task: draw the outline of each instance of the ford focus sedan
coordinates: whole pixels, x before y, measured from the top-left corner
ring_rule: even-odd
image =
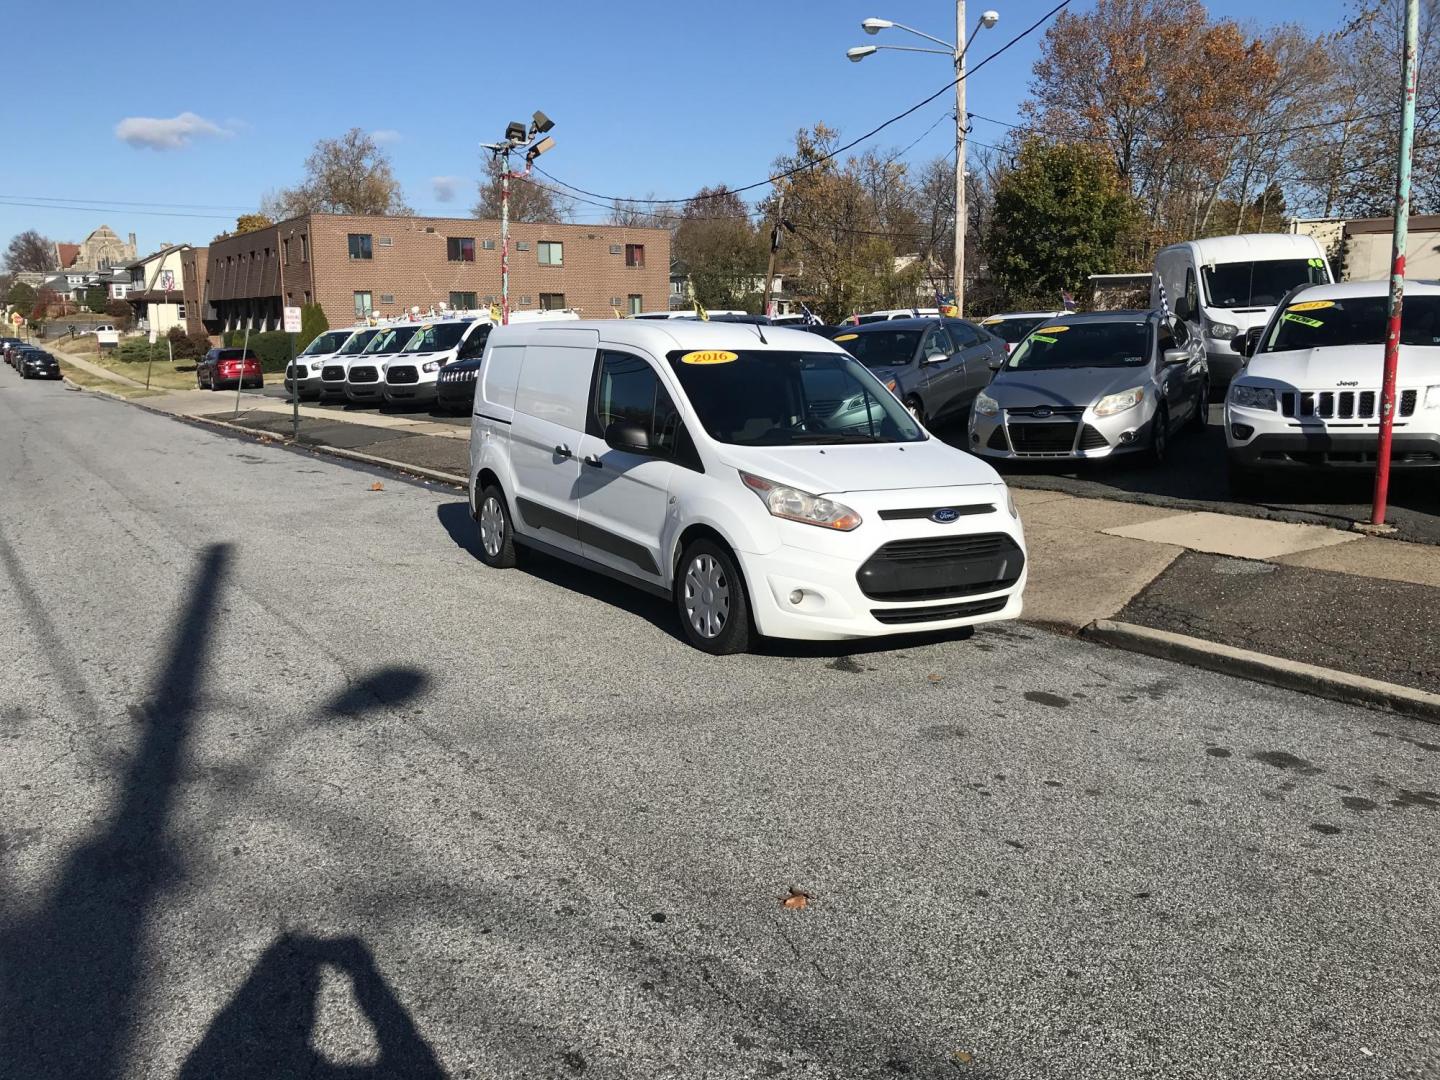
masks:
[[[1208,419],[1209,376],[1204,353],[1179,320],[1161,311],[1120,311],[1066,316],[1035,328],[1015,350],[986,390],[976,398],[970,421],[970,450],[991,459],[1084,459],[1143,453],[1156,463],[1165,459],[1171,437],[1185,425],[1203,431]]]

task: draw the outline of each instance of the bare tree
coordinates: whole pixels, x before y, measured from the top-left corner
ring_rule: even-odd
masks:
[[[34,230],[28,230],[13,237],[6,250],[5,263],[8,269],[13,272],[24,271],[51,271],[58,267],[54,243]]]
[[[298,187],[281,190],[267,197],[261,211],[271,219],[280,220],[306,213],[324,213],[370,215],[408,214],[413,212],[404,201],[399,183],[395,176],[388,156],[368,134],[359,128],[354,128],[337,139],[319,141],[306,162],[306,178]]]
[[[511,180],[509,195],[509,218],[513,222],[550,223],[565,222],[573,213],[575,204],[558,189],[551,187],[541,179],[522,178]],[[499,159],[493,157],[486,168],[487,175],[478,183],[479,198],[472,210],[473,217],[497,221],[501,216],[502,188],[502,166]]]

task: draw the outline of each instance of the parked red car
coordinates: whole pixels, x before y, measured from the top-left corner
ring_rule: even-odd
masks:
[[[196,367],[197,388],[215,390],[234,387],[238,384],[245,388],[260,388],[264,385],[262,368],[254,350],[238,348],[219,348],[210,350]]]

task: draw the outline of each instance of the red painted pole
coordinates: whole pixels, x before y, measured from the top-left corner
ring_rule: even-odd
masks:
[[[1412,158],[1417,74],[1418,0],[1407,0],[1402,75],[1402,109],[1392,245],[1392,265],[1381,399],[1380,431],[1377,452],[1377,472],[1370,525],[1384,526],[1388,505],[1399,347],[1402,322]]]
[[[501,179],[502,183],[501,224],[501,274],[502,280],[501,301],[502,325],[508,325],[510,311],[509,298],[508,264],[509,244],[509,193],[510,173],[508,155],[501,155],[502,170]]]

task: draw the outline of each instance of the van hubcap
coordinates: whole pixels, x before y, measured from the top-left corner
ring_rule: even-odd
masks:
[[[728,618],[730,603],[729,584],[721,565],[713,556],[702,554],[691,561],[686,572],[684,586],[684,602],[687,615],[694,630],[705,638],[714,638],[723,630]]]
[[[503,510],[494,496],[487,496],[482,504],[479,520],[482,545],[487,555],[493,558],[498,556],[504,540],[504,521]]]

